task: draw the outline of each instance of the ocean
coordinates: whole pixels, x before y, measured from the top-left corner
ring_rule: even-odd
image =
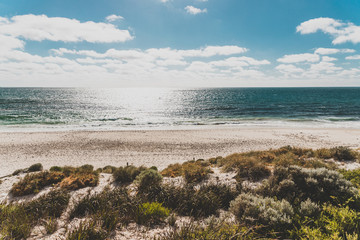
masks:
[[[0,131],[39,131],[68,130],[161,129],[186,128],[195,128],[219,125],[243,126],[316,127],[335,127],[360,128],[360,88],[226,88],[204,89],[151,89],[147,88],[129,89],[32,88],[0,88]]]

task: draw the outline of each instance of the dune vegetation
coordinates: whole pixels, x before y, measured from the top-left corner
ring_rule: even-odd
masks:
[[[138,239],[255,239],[360,239],[360,169],[346,170],[346,166],[360,161],[359,151],[344,147],[312,150],[287,146],[279,149],[232,154],[226,157],[217,157],[205,160],[201,159],[171,165],[160,171],[155,167],[148,168],[143,166],[108,166],[95,170],[90,164],[79,167],[63,167],[55,166],[45,171],[40,164],[17,172],[21,178],[11,187],[7,200],[0,204],[0,239],[37,239],[52,236],[56,239],[111,239],[132,230],[130,226],[138,226],[138,232],[132,236]],[[37,226],[44,230],[40,233],[33,231]],[[110,181],[99,184],[106,175]]]

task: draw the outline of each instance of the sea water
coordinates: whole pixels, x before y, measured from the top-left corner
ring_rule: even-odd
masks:
[[[123,88],[117,89],[42,88],[0,88],[0,131],[78,130],[148,129],[175,128],[194,128],[218,125],[235,126],[253,126],[330,127],[339,127],[360,128],[360,88],[230,88],[196,89]]]

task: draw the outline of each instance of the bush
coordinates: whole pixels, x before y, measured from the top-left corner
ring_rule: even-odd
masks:
[[[67,240],[104,240],[106,239],[108,234],[104,231],[99,228],[94,221],[90,221],[86,222],[84,221],[74,230],[69,233],[66,239]]]
[[[99,181],[99,174],[96,172],[88,172],[84,171],[86,172],[80,172],[74,173],[62,180],[60,184],[60,187],[68,190],[75,190],[86,187],[94,187],[98,185]]]
[[[347,147],[339,146],[341,147],[336,147],[329,150],[333,153],[333,157],[335,160],[344,161],[353,161],[357,159],[358,155],[358,153],[354,151]]]
[[[132,199],[129,197],[125,188],[117,188],[113,190],[105,190],[101,193],[85,197],[76,203],[73,209],[70,214],[70,218],[79,217],[84,217],[88,215],[95,215],[105,216],[107,212],[112,212],[117,214],[120,217],[118,218],[127,219],[131,218],[134,214],[136,208],[137,208],[136,204],[133,204]]]
[[[351,183],[343,178],[341,174],[336,171],[330,170],[324,168],[314,169],[307,169],[295,166],[292,166],[287,168],[281,167],[275,168],[273,175],[266,181],[258,191],[262,195],[276,197],[280,199],[285,199],[291,202],[304,201],[308,199],[308,198],[316,203],[331,202],[335,202],[334,197],[339,201],[343,202],[350,198],[357,198],[358,193]]]
[[[353,170],[339,170],[339,172],[343,175],[345,179],[349,181],[353,184],[358,188],[360,188],[360,169],[357,169]]]
[[[215,223],[207,225],[200,225],[193,222],[188,223],[184,224],[180,227],[176,227],[164,233],[160,233],[160,236],[155,240],[191,240],[196,239],[229,240],[245,240],[260,239],[260,236],[256,236],[251,229],[240,225],[230,224],[220,221]]]
[[[293,209],[289,202],[285,200],[277,201],[271,198],[265,197],[265,198],[247,193],[248,194],[243,193],[230,203],[230,211],[235,215],[238,220],[243,221],[249,224],[262,224],[268,226],[272,228],[279,229],[290,226],[292,222],[292,217],[294,213]]]
[[[245,161],[239,162],[236,170],[237,172],[235,179],[240,182],[244,180],[244,179],[248,179],[252,181],[258,181],[264,178],[269,176],[272,172],[263,165],[265,164],[262,164],[253,160],[247,160],[249,161]]]
[[[58,166],[53,166],[48,170],[51,172],[62,172],[63,170],[63,168]]]
[[[153,202],[151,203],[147,202],[140,205],[138,209],[136,217],[136,221],[138,224],[149,225],[156,224],[164,221],[165,218],[169,216],[170,210],[162,206],[162,204],[157,202]]]
[[[313,202],[309,199],[308,199],[305,201],[301,202],[299,211],[302,216],[312,217],[317,216],[320,211],[321,210],[319,205]]]
[[[183,174],[183,168],[181,164],[177,163],[175,164],[170,164],[168,167],[161,171],[161,174],[165,177],[175,177],[182,176]]]
[[[107,165],[109,166],[104,166],[106,167],[102,168],[102,172],[104,173],[108,173],[111,174],[115,172],[117,168],[113,166]]]
[[[64,175],[63,173],[55,172],[51,172],[45,171],[44,172],[34,173],[32,174],[28,174],[22,179],[17,183],[15,183],[12,187],[10,191],[15,197],[20,196],[37,193],[43,188],[52,184],[55,184],[63,180],[65,176]]]
[[[147,169],[146,168],[142,166],[138,167],[138,168],[134,166],[130,165],[131,166],[121,167],[119,168],[113,172],[113,176],[116,182],[124,184],[127,184],[133,182],[138,175],[143,171]]]
[[[347,206],[341,206],[337,207],[326,203],[323,207],[319,217],[306,224],[301,224],[298,232],[293,230],[290,232],[295,232],[295,237],[303,239],[359,239],[360,220],[360,216],[359,212],[352,210]]]
[[[136,178],[136,180],[135,180],[138,186],[139,191],[146,191],[147,189],[159,186],[162,180],[162,175],[155,170],[151,169],[149,169],[142,171]]]
[[[218,185],[205,185],[200,187],[200,189],[196,190],[191,186],[179,187],[171,185],[163,185],[158,188],[151,189],[144,197],[147,201],[154,201],[162,203],[166,207],[172,209],[179,214],[197,217],[206,217],[210,215],[215,214],[217,210],[222,209],[227,210],[231,201],[238,195],[237,191],[226,185],[216,184]]]
[[[43,169],[43,167],[41,163],[36,163],[38,164],[34,164],[29,167],[27,172],[31,172],[42,171]]]
[[[28,202],[20,204],[11,204],[4,206],[0,206],[0,231],[3,235],[4,238],[8,237],[11,239],[26,239],[30,234],[33,227],[38,223],[40,219],[52,217],[59,217],[67,206],[70,198],[70,195],[66,192],[56,191],[52,191],[47,194],[33,201]]]
[[[184,177],[187,183],[197,183],[202,181],[208,178],[210,172],[211,173],[212,172],[209,167],[205,167],[199,164],[195,163],[188,163],[185,165],[183,165],[184,175]]]

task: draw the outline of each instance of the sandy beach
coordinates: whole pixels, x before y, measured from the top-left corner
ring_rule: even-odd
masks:
[[[98,168],[108,165],[120,166],[129,164],[150,166],[154,165],[163,168],[172,163],[181,162],[193,159],[225,156],[232,153],[253,150],[262,150],[289,145],[301,147],[315,148],[339,146],[346,146],[354,148],[360,147],[360,129],[338,128],[334,129],[316,128],[272,128],[266,127],[262,128],[248,127],[217,127],[209,129],[173,130],[101,131],[36,132],[19,133],[21,132],[0,133],[0,159],[1,165],[0,176],[11,174],[14,170],[27,167],[32,164],[40,162],[47,168],[56,165],[72,165],[77,166],[85,164],[91,164]]]

